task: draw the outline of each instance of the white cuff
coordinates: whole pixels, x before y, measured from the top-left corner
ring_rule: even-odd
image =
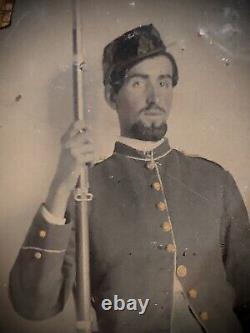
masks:
[[[64,225],[66,221],[66,219],[65,218],[61,218],[54,215],[50,213],[44,204],[42,204],[40,210],[41,214],[48,223],[60,225]]]

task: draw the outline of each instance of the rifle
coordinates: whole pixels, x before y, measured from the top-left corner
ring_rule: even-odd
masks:
[[[89,243],[88,208],[88,201],[92,200],[93,195],[88,192],[89,187],[88,180],[88,165],[84,165],[81,170],[80,176],[75,191],[75,199],[77,202],[76,208],[77,224],[76,259],[77,257],[76,282],[75,296],[76,312],[76,329],[78,333],[91,333],[91,306],[90,301],[91,297],[90,292],[90,282],[89,249]],[[81,0],[72,0],[73,24],[72,36],[73,42],[73,103],[74,115],[76,120],[85,120],[83,91],[83,84],[84,64],[82,52],[83,51],[82,36],[81,13]]]

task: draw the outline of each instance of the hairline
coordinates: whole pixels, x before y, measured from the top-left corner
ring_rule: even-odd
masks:
[[[128,73],[133,67],[142,62],[145,60],[154,58],[160,56],[165,56],[170,61],[172,68],[172,85],[173,87],[177,84],[178,80],[178,68],[175,59],[172,54],[166,51],[155,54],[149,55],[147,57],[140,59],[134,63],[132,64],[128,64],[128,67],[123,70],[125,72],[124,77],[119,79],[120,80],[116,82],[121,82],[121,83],[118,90],[116,92],[116,83],[114,83],[110,82],[110,84],[115,94],[117,94],[124,84],[126,79],[126,73]]]

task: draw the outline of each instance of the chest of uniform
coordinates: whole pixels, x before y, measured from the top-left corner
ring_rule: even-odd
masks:
[[[117,173],[113,170],[105,175],[99,184],[99,189],[95,196],[94,209],[94,215],[92,227],[93,239],[102,243],[102,251],[105,251],[107,256],[121,258],[125,254],[129,255],[133,253],[139,257],[144,257],[156,252],[159,257],[164,256],[164,251],[173,252],[176,241],[177,253],[187,255],[207,251],[214,248],[215,243],[219,245],[219,214],[212,201],[201,193],[197,193],[177,179],[171,179],[163,165],[153,169],[149,169],[146,162],[133,161],[121,172]]]

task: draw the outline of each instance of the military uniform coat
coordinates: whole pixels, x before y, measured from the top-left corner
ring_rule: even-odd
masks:
[[[245,206],[232,176],[220,166],[203,158],[188,156],[177,150],[170,148],[167,140],[152,151],[145,154],[121,143],[116,143],[113,155],[92,168],[90,174],[91,191],[94,196],[90,211],[90,248],[92,301],[97,314],[100,331],[104,333],[170,333],[174,294],[173,284],[175,275],[181,284],[189,305],[189,309],[205,333],[236,333],[249,330],[250,306],[250,226]],[[38,320],[49,317],[61,311],[74,284],[75,278],[74,223],[68,219],[68,223],[63,226],[48,224],[38,211],[10,275],[10,296],[15,309],[27,318]],[[113,299],[114,294],[126,300],[132,298],[150,299],[146,312],[140,316],[136,311],[104,311],[101,306],[102,299]]]

